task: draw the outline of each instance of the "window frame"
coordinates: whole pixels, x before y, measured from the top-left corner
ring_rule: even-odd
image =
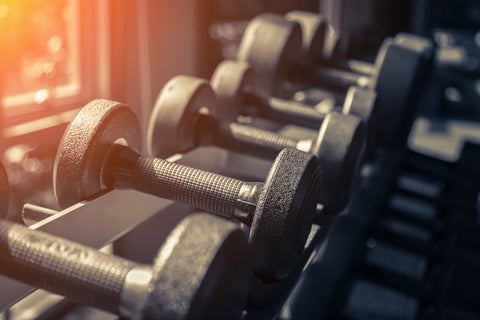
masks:
[[[2,108],[2,131],[8,130],[9,127],[16,126],[61,114],[69,114],[68,111],[79,109],[95,97],[109,92],[110,80],[110,61],[109,50],[110,46],[109,31],[109,4],[108,0],[91,1],[73,0],[78,10],[78,30],[79,41],[78,45],[79,65],[79,92],[70,96],[48,99],[44,102],[39,104],[32,102],[21,105]],[[58,117],[60,122],[65,122],[64,117]]]

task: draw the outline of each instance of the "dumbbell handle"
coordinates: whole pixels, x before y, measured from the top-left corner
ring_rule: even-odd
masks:
[[[270,160],[274,159],[283,148],[292,148],[307,152],[311,152],[312,140],[300,140],[286,137],[274,132],[238,123],[220,120],[212,116],[203,114],[198,117],[195,130],[196,145],[214,145],[231,151],[248,154],[254,156]]]
[[[313,107],[300,102],[287,100],[273,97],[267,98],[260,95],[254,92],[249,91],[244,93],[244,100],[247,105],[251,105],[257,107],[257,111],[259,116],[285,123],[292,123],[311,128],[319,128],[321,124],[330,111],[324,112],[318,111]]]
[[[264,183],[247,182],[171,162],[157,158],[143,156],[130,148],[120,145],[114,145],[106,162],[104,178],[106,185],[118,189],[132,189],[189,205],[208,212],[218,214],[230,218],[237,218],[243,221],[250,221],[255,211],[258,199]]]
[[[149,267],[141,266],[125,259],[113,256],[83,245],[39,231],[29,229],[20,225],[5,221],[0,221],[0,273],[30,285],[51,291],[66,297],[78,303],[89,305],[121,315],[122,302],[122,294],[124,294],[127,275],[135,269]]]
[[[328,84],[337,87],[343,88],[347,88],[351,86],[357,86],[363,88],[372,88],[372,76],[364,75],[342,70],[338,69],[330,68],[323,68],[316,68],[311,75],[310,80],[316,82],[321,85]]]

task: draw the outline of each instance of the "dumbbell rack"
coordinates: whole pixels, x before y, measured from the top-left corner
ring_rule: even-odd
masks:
[[[468,310],[472,306],[461,299],[458,291],[465,282],[478,280],[464,277],[456,269],[464,270],[475,266],[472,256],[476,257],[480,243],[480,237],[476,236],[476,194],[480,169],[476,161],[480,154],[480,146],[467,144],[459,161],[455,165],[405,150],[383,152],[369,167],[371,174],[355,194],[350,206],[331,229],[324,241],[318,233],[309,246],[313,251],[308,266],[301,275],[295,288],[270,307],[249,310],[248,319],[273,318],[278,312],[281,319],[335,318],[348,319],[364,319],[366,315],[378,312],[386,318],[429,319],[435,314],[457,314],[464,308]],[[32,226],[97,248],[112,242],[153,216],[173,214],[182,216],[192,211],[187,207],[133,191],[112,191],[80,207],[74,206]],[[205,148],[174,160],[212,170],[219,170],[218,164],[225,168],[237,155],[214,148]],[[2,276],[0,282],[0,306],[2,311],[27,295],[33,288]],[[390,262],[401,257],[411,264],[396,266]],[[382,295],[387,298],[380,305],[376,299]],[[258,160],[251,159],[245,166],[258,164]],[[413,208],[407,204],[418,203]],[[99,213],[98,208],[107,208]]]
[[[409,151],[400,151],[383,154],[377,163],[371,178],[354,197],[346,214],[341,217],[330,231],[326,243],[319,244],[310,264],[280,313],[280,319],[469,319],[478,314],[478,304],[470,293],[478,291],[479,277],[474,270],[478,270],[479,259],[478,208],[479,146],[467,142],[457,164],[448,163]]]

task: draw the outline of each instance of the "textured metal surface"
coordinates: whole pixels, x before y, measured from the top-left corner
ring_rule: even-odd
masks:
[[[258,203],[251,228],[250,239],[254,252],[254,271],[261,277],[268,280],[275,278],[280,279],[286,277],[301,257],[314,217],[318,200],[319,184],[322,173],[317,158],[311,154],[292,149],[283,149],[272,166],[267,178]]]
[[[109,135],[110,147],[103,145],[103,150],[109,150],[108,154],[101,154],[102,158],[92,158],[91,162],[97,161],[104,175],[104,183],[111,188],[130,188],[187,204],[201,209],[231,217],[238,212],[234,209],[245,209],[241,192],[244,182],[239,180],[173,163],[162,159],[144,157],[128,147],[120,145],[112,145],[120,136]],[[304,244],[304,229],[309,228],[316,205],[311,204],[310,195],[315,194],[319,179],[318,168],[310,167],[319,165],[313,156],[304,154],[299,151],[284,151],[290,157],[280,156],[281,160],[277,160],[272,168],[270,177],[267,182],[265,189],[259,188],[251,189],[266,194],[259,198],[257,205],[248,207],[255,211],[256,222],[252,227],[253,239],[268,237],[275,240],[269,244],[268,255],[264,255],[265,243],[255,240],[254,247],[258,244],[263,248],[256,251],[256,260],[261,267],[256,269],[261,274],[268,274],[272,278],[283,275],[289,268],[281,264],[290,263],[292,253],[288,252],[285,259],[285,248],[279,248],[276,240],[281,238],[294,251]],[[262,226],[262,221],[269,224],[269,218],[264,217],[274,214],[280,200],[284,205],[286,219],[280,213],[276,227]],[[92,124],[87,124],[85,128],[76,128],[81,132],[87,131]],[[262,233],[270,232],[259,237],[256,228],[263,229]],[[304,210],[300,210],[306,197],[309,199]],[[84,116],[93,110],[88,109],[80,113]],[[309,159],[308,166],[300,161],[305,158]],[[113,109],[120,108],[116,103],[110,103]],[[283,169],[279,163],[284,164],[289,170]],[[281,260],[277,267],[275,261]],[[102,112],[109,113],[107,108]],[[121,108],[129,108],[121,104]],[[264,218],[256,218],[262,214]],[[298,154],[298,160],[293,156]],[[70,134],[76,134],[72,130]],[[254,212],[246,212],[250,215]],[[311,171],[316,174],[310,175]],[[279,267],[282,271],[278,272]]]
[[[155,276],[153,282],[153,290],[147,301],[143,315],[143,319],[239,319],[247,301],[248,291],[248,273],[251,267],[251,263],[246,235],[240,230],[238,225],[212,216],[204,215],[193,215],[184,220],[172,233],[163,246],[154,263]]]
[[[84,107],[66,129],[57,151],[54,168],[53,179],[54,190],[57,200],[62,207],[67,207],[99,193],[102,189],[102,169],[103,163],[113,143],[120,139],[131,147],[138,148],[140,144],[140,134],[136,116],[128,106],[116,102],[105,100],[94,100]]]
[[[314,155],[291,149],[285,149],[278,155],[262,188],[248,189],[259,193],[257,205],[245,206],[242,189],[247,183],[236,179],[172,163],[162,159],[143,157],[127,147],[117,146],[111,152],[112,163],[107,163],[107,175],[113,186],[121,188],[130,188],[186,204],[231,218],[240,211],[248,209],[255,212],[246,212],[249,221],[253,217],[251,229],[251,242],[254,249],[255,270],[259,276],[274,279],[286,276],[302,252],[316,209],[321,178],[319,163]],[[238,218],[244,218],[245,214],[240,214]],[[119,161],[119,159],[129,159],[129,161]]]
[[[286,123],[290,123],[308,127],[311,128],[318,128],[330,110],[320,111],[313,107],[300,102],[287,100],[274,97],[270,97],[266,102],[261,104],[261,112],[262,116]]]
[[[30,230],[22,226],[2,221],[0,225],[0,269],[2,274],[32,285],[40,287],[65,296],[79,303],[92,305],[102,309],[117,313],[120,302],[120,294],[125,276],[134,264],[124,259],[112,256],[65,239],[53,236],[43,232]]]
[[[261,129],[236,123],[228,123],[229,131],[234,139],[238,141],[245,141],[260,146],[276,150],[276,153],[280,152],[282,149],[287,147],[292,148],[296,148],[298,141],[294,139],[288,137],[282,136],[274,132]]]
[[[286,147],[297,148],[298,140],[283,136],[275,132],[270,131],[243,124],[218,120],[210,116],[200,116],[198,125],[203,129],[197,136],[202,140],[201,145],[214,145],[229,150],[271,160],[275,158],[282,149]]]
[[[241,42],[237,57],[241,61],[246,61],[251,65],[253,76],[253,88],[257,93],[267,96],[273,95],[281,97],[287,97],[291,94],[283,87],[291,67],[291,62],[298,58],[299,54],[299,50],[302,46],[302,39],[301,28],[297,23],[285,20],[283,16],[272,14],[261,14],[252,19],[248,25]]]
[[[155,103],[150,119],[147,136],[147,147],[149,156],[164,157],[180,152],[185,152],[196,147],[195,142],[195,125],[200,109],[207,108],[209,113],[216,113],[216,102],[214,94],[207,80],[186,76],[176,76],[167,83],[159,94]]]
[[[345,207],[350,199],[352,186],[364,145],[364,131],[362,121],[356,116],[340,114],[341,113],[333,112],[328,115],[321,128],[318,138],[311,151],[320,159],[324,169],[322,192],[318,201],[323,204],[327,214],[337,213]]]
[[[243,181],[171,162],[162,159],[142,156],[127,147],[117,146],[112,151],[111,157],[112,161],[107,163],[107,182],[116,188],[130,188],[135,190],[182,203],[230,218],[234,215],[238,197]]]

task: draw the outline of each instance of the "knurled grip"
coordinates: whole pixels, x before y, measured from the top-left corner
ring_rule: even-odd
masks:
[[[277,133],[261,129],[250,126],[243,125],[238,123],[226,123],[224,127],[228,127],[228,132],[235,141],[239,141],[244,142],[249,145],[254,145],[271,150],[272,158],[277,155],[282,149],[287,147],[295,149],[298,142],[297,140],[277,134]]]
[[[213,145],[233,151],[247,154],[268,159],[274,159],[282,149],[288,147],[296,149],[298,140],[283,136],[271,131],[261,129],[248,125],[220,120],[208,115],[200,115],[194,136],[200,139],[199,144],[208,145]]]
[[[0,221],[0,273],[33,286],[39,287],[59,294],[81,304],[90,305],[119,314],[120,296],[123,283],[128,272],[137,265],[130,261],[104,253],[80,244],[39,231],[31,230],[23,226],[5,221]]]
[[[287,120],[290,118],[290,122],[292,117],[301,117],[305,121],[309,120],[309,123],[314,123],[318,125],[322,123],[328,113],[326,112],[321,112],[317,110],[311,106],[306,105],[300,102],[290,101],[283,99],[272,97],[268,99],[268,104],[271,110],[273,110],[277,118],[281,116]]]
[[[162,159],[142,156],[137,159],[133,172],[132,188],[139,191],[151,194],[167,199],[179,202],[210,212],[223,215],[227,217],[233,217],[241,187],[243,182],[236,179],[170,162]]]
[[[325,118],[328,112],[323,112],[318,110],[313,107],[300,102],[282,99],[281,98],[271,97],[267,98],[253,92],[244,92],[244,99],[247,105],[251,105],[255,106],[259,116],[281,122],[288,123],[295,123],[295,124],[312,128],[318,128]]]

